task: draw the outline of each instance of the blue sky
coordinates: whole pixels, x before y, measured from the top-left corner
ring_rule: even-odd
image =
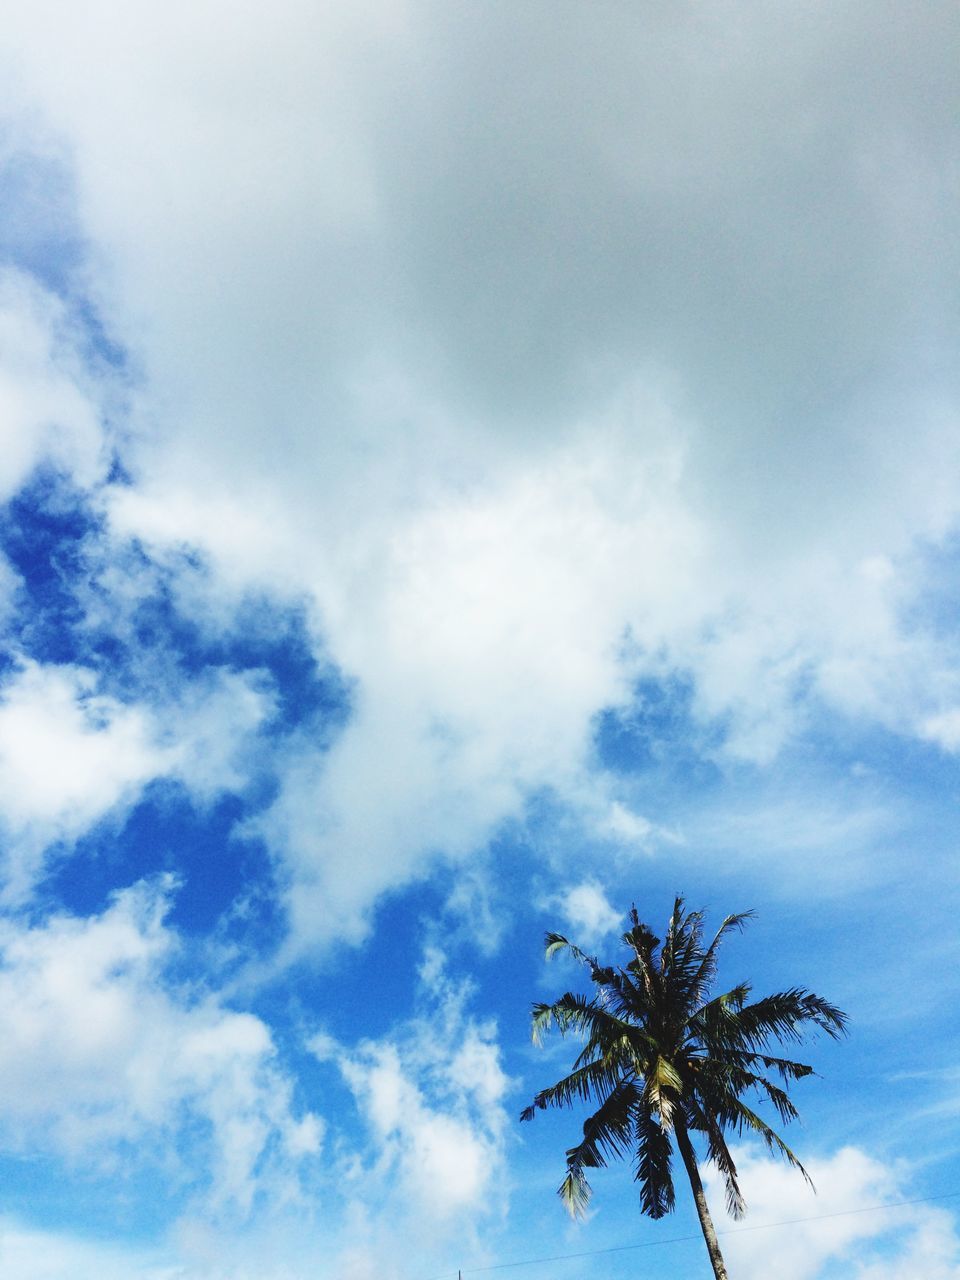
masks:
[[[819,1075],[796,1088],[804,1123],[791,1136],[820,1193],[749,1145],[741,1151],[750,1226],[823,1218],[723,1237],[739,1280],[960,1280],[958,1201],[960,1149],[957,800],[960,789],[960,433],[957,418],[958,20],[954,5],[721,3],[709,8],[377,0],[272,6],[35,1],[6,13],[0,53],[0,1099],[0,1260],[9,1279],[424,1280],[541,1258],[503,1274],[578,1278],[706,1275],[707,1261],[686,1196],[665,1223],[641,1219],[628,1168],[602,1173],[587,1221],[571,1224],[554,1194],[579,1117],[517,1115],[570,1061],[568,1044],[530,1045],[529,1007],[577,978],[541,952],[548,927],[612,957],[630,904],[661,928],[678,891],[717,917],[752,906],[758,919],[729,947],[720,980],[815,988],[851,1014],[850,1040],[808,1047]]]

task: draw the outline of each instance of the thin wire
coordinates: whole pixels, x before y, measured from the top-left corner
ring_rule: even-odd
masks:
[[[701,1238],[699,1232],[687,1235],[559,1255],[547,1256],[488,1265],[483,1267],[463,1269],[458,1275],[467,1276],[544,1263],[573,1260],[697,1240]],[[717,1235],[733,1235],[874,1212],[911,1206],[960,1196],[960,1191],[954,1191],[919,1198],[806,1217],[718,1230]],[[453,1272],[447,1272],[431,1280],[450,1280]]]

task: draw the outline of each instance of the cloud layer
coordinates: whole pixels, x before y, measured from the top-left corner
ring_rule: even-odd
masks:
[[[816,7],[788,19],[771,7],[644,19],[607,7],[555,23],[544,8],[488,7],[482,21],[412,3],[315,13],[293,3],[269,21],[245,12],[224,36],[215,7],[170,5],[154,20],[96,3],[52,25],[37,6],[8,32],[19,104],[42,98],[48,135],[70,140],[83,222],[97,253],[96,304],[144,371],[135,485],[108,498],[115,529],[163,547],[192,543],[226,579],[310,601],[320,643],[359,687],[355,716],[332,755],[301,750],[261,831],[288,867],[296,932],[359,934],[367,909],[385,889],[423,873],[436,852],[461,857],[522,811],[528,795],[582,774],[595,712],[625,698],[639,673],[689,672],[699,718],[724,725],[724,749],[736,758],[769,762],[820,703],[949,745],[958,696],[956,647],[916,623],[916,560],[956,522],[956,382],[946,355],[956,335],[956,311],[943,284],[955,190],[946,5],[905,28],[900,14]],[[63,417],[90,455],[92,429],[65,390]],[[94,40],[100,76],[85,74]]]
[[[307,1265],[280,1237],[311,1195],[322,1208],[300,1237],[348,1276],[384,1275],[420,1220],[422,1258],[467,1245],[486,1261],[520,1232],[509,1211],[542,1174],[508,1137],[526,991],[544,980],[531,957],[545,920],[602,949],[637,894],[667,901],[684,875],[739,907],[761,886],[786,901],[761,967],[820,966],[861,1005],[865,1061],[884,1060],[908,1023],[921,1056],[954,1051],[950,1037],[910,1023],[952,996],[947,931],[960,891],[946,865],[960,728],[956,577],[960,510],[957,350],[957,17],[954,5],[723,3],[701,10],[489,0],[481,9],[423,0],[224,7],[212,1],[35,3],[6,14],[0,50],[0,815],[0,1003],[8,1031],[0,1057],[0,1138],[11,1159],[36,1151],[55,1168],[143,1166],[175,1202],[148,1247],[101,1248],[63,1221],[7,1222],[4,1249],[25,1278],[51,1273],[299,1276]],[[784,1280],[814,1280],[855,1265],[864,1280],[956,1274],[954,1229],[937,1210],[916,1210],[902,1241],[858,1216],[799,1230],[807,1247],[782,1254]],[[831,1204],[856,1208],[921,1176],[886,1161],[833,1114],[817,1175]],[[743,1162],[761,1214],[788,1215],[796,1191],[749,1154]],[[927,941],[891,960],[895,906],[922,901]],[[761,1232],[730,1241],[745,1275],[767,1265]],[[829,967],[830,941],[860,929],[858,964]],[[185,906],[157,867],[175,866],[191,897]],[[805,951],[792,956],[782,939],[792,911]]]

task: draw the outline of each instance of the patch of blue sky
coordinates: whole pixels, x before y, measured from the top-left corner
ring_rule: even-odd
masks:
[[[42,885],[42,895],[77,915],[93,915],[103,910],[116,890],[142,879],[170,873],[180,882],[167,920],[188,935],[208,933],[220,925],[227,933],[242,930],[246,944],[257,952],[275,941],[281,925],[273,895],[267,891],[272,882],[272,864],[260,841],[239,837],[235,828],[251,810],[243,797],[227,793],[206,806],[196,806],[180,783],[161,780],[148,785],[143,797],[120,825],[109,819],[81,838]],[[231,920],[232,912],[243,916]],[[261,892],[250,893],[255,885]]]
[[[68,1231],[95,1238],[116,1239],[119,1233],[134,1240],[148,1241],[156,1238],[189,1203],[190,1189],[159,1168],[156,1150],[151,1157],[151,1144],[119,1144],[109,1160],[87,1155],[70,1160],[45,1151],[36,1139],[30,1150],[18,1155],[6,1150],[0,1158],[0,1176],[3,1180],[6,1213],[48,1231]]]
[[[101,531],[102,521],[93,511],[86,495],[77,491],[65,476],[42,466],[4,508],[0,508],[0,549],[19,577],[14,616],[8,627],[6,642],[39,662],[72,663],[84,660],[88,645],[83,633],[84,611],[76,590],[86,578],[85,540]]]
[[[413,1008],[419,983],[417,968],[423,956],[425,944],[442,934],[442,876],[439,884],[430,879],[388,897],[376,910],[370,942],[360,947],[340,947],[326,960],[318,976],[312,962],[295,968],[289,981],[284,976],[276,992],[297,991],[296,1006],[305,1022],[319,1025],[336,1039],[353,1044],[359,1033],[374,1040],[385,1035],[396,1025],[403,1012]]]
[[[594,747],[599,767],[625,776],[634,777],[653,772],[662,781],[665,775],[684,779],[686,784],[707,788],[720,780],[720,771],[711,756],[723,739],[723,729],[720,723],[705,725],[697,721],[693,708],[695,689],[693,680],[679,671],[660,679],[648,677],[635,682],[629,704],[600,711],[594,721]]]

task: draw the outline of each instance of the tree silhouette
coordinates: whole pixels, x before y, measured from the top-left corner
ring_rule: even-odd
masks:
[[[705,1196],[691,1134],[698,1134],[725,1184],[728,1211],[738,1219],[745,1209],[727,1136],[753,1132],[811,1181],[800,1162],[778,1133],[743,1100],[755,1094],[771,1103],[783,1124],[798,1114],[786,1090],[790,1083],[812,1073],[812,1067],[769,1053],[771,1043],[800,1040],[817,1028],[836,1039],[844,1033],[847,1016],[820,996],[797,987],[750,1002],[747,982],[711,998],[719,948],[727,933],[741,930],[754,912],[726,916],[708,947],[703,943],[703,911],[688,911],[678,896],[663,944],[631,909],[631,927],[621,938],[631,957],[623,967],[605,966],[558,933],[546,934],[546,956],[566,949],[589,970],[595,990],[589,997],[568,992],[551,1004],[536,1003],[532,1012],[534,1042],[540,1043],[551,1026],[585,1040],[570,1074],[537,1095],[520,1117],[530,1121],[538,1110],[584,1102],[597,1105],[583,1125],[583,1139],[566,1152],[567,1173],[558,1192],[573,1215],[583,1212],[591,1194],[585,1171],[604,1166],[609,1158],[633,1158],[642,1212],[657,1219],[674,1209],[675,1195],[671,1161],[675,1142],[689,1180],[716,1280],[728,1278]]]

